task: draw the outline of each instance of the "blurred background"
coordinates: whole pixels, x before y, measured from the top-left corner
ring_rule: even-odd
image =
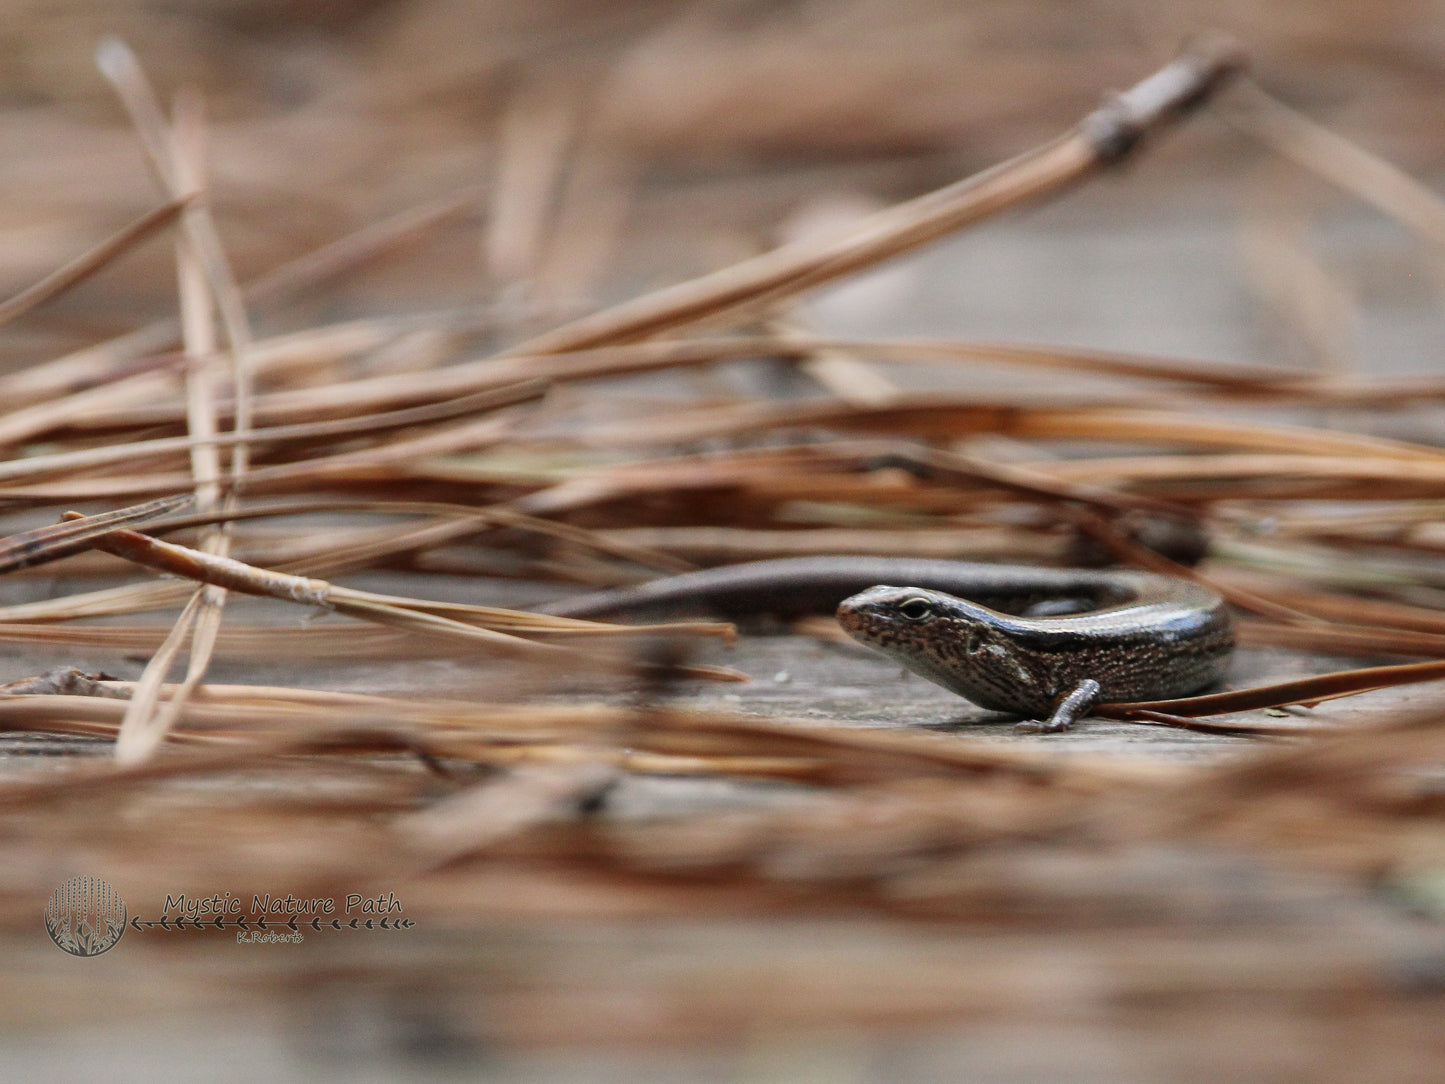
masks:
[[[1054,0],[489,0],[190,0],[0,3],[0,294],[16,293],[162,200],[131,125],[94,61],[98,43],[112,35],[132,47],[166,104],[180,91],[199,93],[208,115],[210,194],[224,245],[242,281],[256,281],[321,247],[378,223],[413,221],[399,242],[303,292],[261,293],[250,307],[259,334],[274,335],[377,313],[425,316],[413,340],[365,359],[374,371],[426,365],[516,341],[575,315],[799,238],[837,230],[865,213],[968,175],[1050,138],[1167,60],[1193,32],[1222,29],[1242,43],[1257,81],[1282,101],[1438,189],[1445,180],[1445,2]],[[968,939],[920,923],[903,932],[878,915],[754,923],[742,935],[722,922],[506,925],[506,899],[491,900],[496,925],[486,937],[363,945],[349,963],[291,974],[275,956],[234,965],[235,989],[289,992],[261,1028],[225,1015],[226,1000],[164,949],[149,958],[151,1027],[19,1034],[0,1065],[18,1076],[176,1076],[293,1079],[487,1078],[507,1081],[1207,1079],[1223,1035],[1249,1073],[1295,1064],[1335,1045],[1347,1080],[1356,990],[1345,984],[1327,1014],[1260,1022],[1225,974],[1213,1015],[1172,1014],[1168,1049],[1153,1032],[1155,1005],[1101,1008],[1066,936],[1042,946],[1000,923]],[[812,298],[796,317],[824,332],[1054,343],[1200,359],[1392,375],[1436,373],[1445,343],[1443,249],[1281,158],[1208,111],[1127,164],[1049,205],[1004,216]],[[0,334],[0,368],[29,367],[176,312],[174,250],[164,235]],[[1302,959],[1327,942],[1338,914],[1371,929],[1378,918],[1349,897],[1249,880],[1257,873],[1221,863],[1186,883],[1183,907],[1216,917],[1243,901],[1293,937]],[[895,1036],[866,993],[877,982],[893,1011],[928,1021],[927,981],[971,968],[981,977],[966,993],[973,1031],[921,1026]],[[742,1011],[767,993],[787,1017],[793,980],[806,988],[790,1034],[748,1033]],[[68,956],[37,948],[52,1005],[82,1011]],[[1421,415],[1404,409],[1359,427],[1435,440]],[[497,1011],[447,1000],[480,976],[509,993]],[[658,1009],[674,1001],[716,1010],[713,1018],[673,1021]],[[846,1008],[810,1019],[810,998],[825,986]],[[1375,1030],[1434,1026],[1411,1005]],[[522,1036],[521,1050],[491,1050],[476,1035]],[[574,1038],[558,1033],[580,1018],[600,1029]],[[607,1027],[655,1042],[641,1054]],[[179,1001],[215,1013],[170,1019]]]
[[[685,3],[449,0],[6,4],[0,68],[0,286],[18,290],[157,201],[131,126],[93,61],[97,43],[113,34],[133,47],[163,97],[198,90],[209,110],[213,199],[227,249],[243,281],[387,216],[461,197],[463,208],[412,246],[285,308],[257,303],[253,316],[267,333],[352,314],[503,304],[520,334],[562,316],[706,269],[965,175],[1053,135],[1172,55],[1189,34],[1212,27],[1239,37],[1262,84],[1285,101],[1424,179],[1439,174],[1445,147],[1438,124],[1445,26],[1440,3],[1203,3],[862,0]],[[1045,211],[1008,218],[847,291],[821,314],[838,331],[1020,338],[1206,357],[1418,368],[1441,343],[1417,317],[1441,292],[1440,261],[1398,230],[1207,116],[1126,169]],[[115,333],[175,307],[169,245],[154,243],[0,339],[0,363],[20,364]]]

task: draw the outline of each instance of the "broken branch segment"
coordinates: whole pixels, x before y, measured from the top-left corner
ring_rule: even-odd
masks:
[[[113,531],[116,527],[148,521],[184,507],[194,499],[189,494],[163,498],[92,516],[82,516],[77,513],[68,513],[60,523],[0,539],[0,574],[57,560],[91,548],[96,537]]]
[[[121,529],[92,540],[94,547],[155,570],[250,595],[262,596],[329,610],[376,623],[430,634],[464,638],[514,655],[577,656],[576,651],[429,612],[429,603],[344,588],[326,581],[261,568],[227,557],[210,554]],[[729,624],[695,623],[641,627],[607,625],[483,607],[465,607],[466,614],[481,619],[492,619],[507,626],[537,633],[590,631],[633,634],[644,631],[697,634],[730,637],[734,630]],[[690,676],[719,676],[715,668],[683,668],[697,673]]]

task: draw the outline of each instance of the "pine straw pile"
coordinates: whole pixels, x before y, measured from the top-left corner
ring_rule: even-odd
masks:
[[[167,197],[155,213],[3,307],[13,321],[163,228],[178,239],[179,317],[0,376],[0,492],[13,512],[5,555],[16,586],[49,582],[48,596],[0,606],[0,637],[58,668],[6,686],[0,714],[16,745],[52,735],[65,753],[34,767],[12,760],[0,789],[0,916],[19,977],[0,996],[0,1018],[47,1025],[80,1005],[75,976],[38,934],[45,897],[68,875],[105,876],[145,919],[169,896],[290,892],[300,899],[396,893],[416,928],[369,936],[318,933],[301,949],[256,957],[218,929],[133,933],[82,981],[100,1015],[226,1009],[269,1020],[363,1003],[453,1043],[691,1042],[840,1026],[1117,1027],[1168,1066],[1222,1043],[1240,1063],[1404,1075],[1438,1057],[1441,1000],[1444,704],[1422,691],[1413,708],[1343,726],[1210,715],[1306,703],[1445,676],[1445,629],[1434,562],[1445,459],[1436,445],[1257,419],[1259,409],[1390,411],[1445,394],[1434,379],[1392,384],[1318,372],[976,342],[826,339],[790,322],[789,306],[804,293],[1003,210],[1075,186],[1221,84],[1237,58],[1208,46],[1060,137],[976,177],[881,212],[836,239],[800,241],[701,278],[523,336],[477,309],[455,319],[373,316],[270,338],[253,336],[248,306],[302,293],[446,221],[455,200],[386,221],[239,287],[207,209],[201,111],[187,98],[167,117],[123,45],[101,53]],[[1059,752],[1048,743],[779,717],[676,696],[696,682],[740,677],[681,648],[733,633],[708,623],[639,630],[340,585],[362,571],[491,574],[598,584],[751,556],[842,551],[1065,559],[1080,537],[1124,560],[1202,579],[1236,604],[1245,644],[1394,662],[1187,701],[1108,707],[1113,717],[1288,740],[1201,765]],[[1233,124],[1437,241],[1445,238],[1445,209],[1422,187],[1242,83],[1218,105]],[[360,693],[326,688],[328,664],[460,656],[483,676],[465,688]],[[889,366],[916,362],[958,374],[980,360],[1017,368],[1015,394],[900,391]],[[1191,571],[1139,545],[1130,524],[1162,515],[1207,525],[1216,558]],[[718,371],[759,358],[799,371],[814,389],[802,399],[719,395]],[[733,801],[641,818],[618,796],[669,779],[725,789]],[[207,683],[212,658],[308,661],[308,688]],[[64,669],[77,651],[150,658],[134,683]],[[1126,390],[1088,397],[1040,392],[1041,373],[1105,373]],[[636,376],[679,374],[677,399],[642,399]],[[982,436],[1053,449],[1049,458],[1002,457]],[[267,596],[269,608],[229,614],[235,592]]]

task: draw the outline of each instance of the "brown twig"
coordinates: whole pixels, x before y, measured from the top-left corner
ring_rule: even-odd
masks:
[[[89,549],[93,540],[121,526],[131,526],[158,518],[188,505],[194,498],[189,495],[162,498],[126,508],[91,516],[75,516],[60,523],[0,539],[0,574],[56,560]]]
[[[1238,48],[1222,40],[1201,41],[1156,73],[1108,101],[1070,132],[1034,150],[943,189],[890,208],[862,222],[847,237],[825,244],[797,242],[719,271],[575,321],[521,344],[515,353],[555,353],[624,342],[702,321],[740,322],[789,297],[893,257],[1011,207],[1045,198],[1124,158],[1147,137],[1205,101],[1242,64]]]
[[[0,325],[12,321],[77,285],[156,232],[174,222],[191,203],[194,195],[184,195],[153,209],[98,245],[21,292],[0,303]]]
[[[1129,718],[1134,711],[1164,712],[1185,717],[1210,715],[1318,702],[1394,686],[1445,679],[1445,661],[1427,662],[1365,668],[1314,676],[1247,689],[1170,700],[1102,705],[1096,713],[1112,718]]]

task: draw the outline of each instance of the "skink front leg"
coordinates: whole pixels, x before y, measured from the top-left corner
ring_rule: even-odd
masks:
[[[1077,719],[1088,715],[1100,701],[1101,689],[1100,683],[1092,679],[1083,679],[1072,691],[1058,700],[1050,717],[1047,721],[1031,720],[1016,724],[1015,730],[1044,733],[1055,733],[1068,730]]]

